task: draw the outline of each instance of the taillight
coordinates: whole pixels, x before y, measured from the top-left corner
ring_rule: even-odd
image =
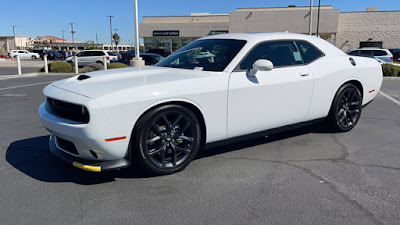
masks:
[[[108,56],[105,58],[108,60],[111,58]]]
[[[393,62],[393,55],[391,58],[391,62]]]

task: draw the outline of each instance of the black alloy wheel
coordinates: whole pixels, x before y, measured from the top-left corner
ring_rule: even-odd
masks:
[[[336,95],[331,109],[329,121],[331,124],[334,130],[341,132],[346,132],[351,130],[356,125],[360,118],[362,109],[362,97],[359,89],[354,85],[349,83],[342,86],[339,90]]]
[[[185,107],[178,105],[167,105],[156,109],[148,113],[139,120],[134,133],[136,133],[133,163],[136,164],[135,159],[138,159],[137,164],[148,173],[156,175],[163,175],[177,172],[185,168],[194,158],[199,150],[201,143],[201,128],[198,120],[194,113]]]

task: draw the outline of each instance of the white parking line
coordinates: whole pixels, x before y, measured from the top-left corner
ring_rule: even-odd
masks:
[[[396,104],[400,106],[400,102],[392,97],[388,95],[381,91],[379,91],[379,95],[380,94]]]
[[[35,83],[23,85],[16,86],[4,88],[0,88],[0,91],[13,89],[18,88],[33,86],[39,85],[46,84],[54,82],[55,81],[46,81],[48,82]]]

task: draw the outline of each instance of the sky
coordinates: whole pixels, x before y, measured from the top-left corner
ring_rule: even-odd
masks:
[[[16,25],[15,31],[17,36],[21,35],[33,37],[49,35],[62,37],[62,30],[65,30],[64,36],[66,40],[71,40],[71,28],[69,23],[74,23],[75,39],[82,42],[90,40],[96,41],[96,32],[98,35],[99,43],[110,43],[110,38],[109,15],[113,16],[112,23],[113,29],[118,29],[117,32],[121,38],[121,44],[127,44],[134,39],[133,18],[133,0],[70,0],[66,1],[56,0],[18,0],[16,1],[6,1],[2,3],[2,8],[7,10],[2,10],[0,22],[0,36],[13,36],[12,25]],[[139,22],[141,22],[143,16],[181,16],[190,15],[191,12],[209,12],[213,14],[225,14],[234,11],[238,8],[269,7],[285,7],[289,5],[304,6],[309,6],[311,0],[195,0],[138,0]],[[378,7],[378,11],[400,10],[400,0],[321,0],[321,5],[331,5],[342,12],[361,11],[365,11],[367,7],[374,6]],[[314,0],[314,5],[318,5],[318,0]]]

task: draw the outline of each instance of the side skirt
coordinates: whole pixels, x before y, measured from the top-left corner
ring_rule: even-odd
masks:
[[[319,118],[321,119],[317,119],[309,121],[299,123],[291,125],[287,125],[282,127],[276,128],[271,129],[259,132],[248,134],[241,136],[235,137],[228,139],[220,141],[208,143],[206,143],[205,148],[205,149],[209,149],[214,148],[220,146],[226,145],[243,141],[251,139],[278,133],[282,133],[283,132],[300,128],[309,126],[323,121],[327,118]]]

